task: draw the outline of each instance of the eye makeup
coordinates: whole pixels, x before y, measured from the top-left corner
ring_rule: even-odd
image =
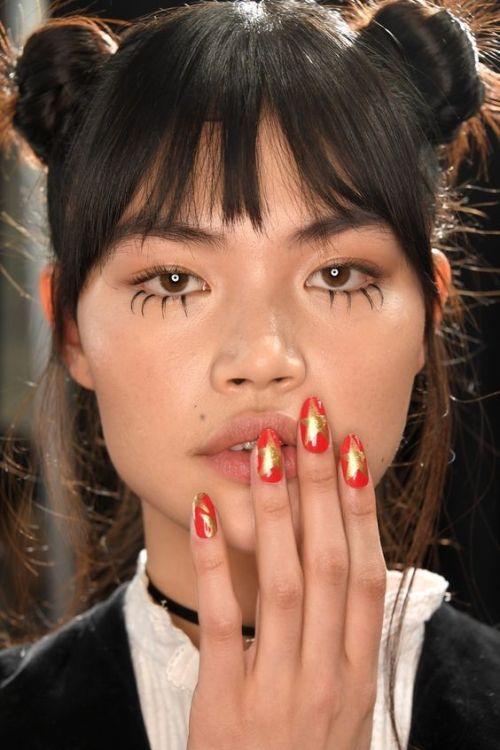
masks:
[[[181,277],[188,277],[198,280],[202,285],[201,289],[190,291],[206,291],[206,283],[196,275],[178,266],[154,266],[131,281],[135,285],[153,280],[158,277],[171,277],[175,286],[183,286]],[[139,296],[143,295],[141,307],[141,312],[144,317],[144,308],[149,299],[160,298],[161,300],[162,317],[164,317],[166,302],[179,300],[183,307],[186,317],[187,315],[187,310],[185,299],[189,292],[176,292],[160,295],[153,293],[149,293],[143,289],[139,289],[133,296],[131,302],[131,310],[134,311],[134,302]]]
[[[208,291],[206,283],[198,276],[178,266],[160,266],[156,265],[136,277],[131,282],[134,286],[158,279],[171,277],[166,283],[174,282],[174,286],[183,287],[181,292],[167,292],[167,294],[159,294],[143,289],[137,290],[133,295],[130,305],[132,312],[134,312],[134,302],[142,296],[141,312],[143,316],[145,306],[149,300],[157,298],[161,300],[162,317],[164,317],[166,302],[180,301],[187,317],[186,297],[196,292]],[[311,274],[309,278],[320,275],[322,282],[327,283],[340,281],[342,286],[349,282],[343,280],[346,276],[351,276],[353,272],[367,275],[374,279],[380,279],[383,275],[382,271],[372,264],[364,263],[360,261],[347,260],[322,267]],[[309,283],[304,284],[307,288],[322,289],[330,294],[330,308],[337,294],[344,294],[347,298],[350,311],[352,297],[356,294],[363,294],[373,310],[374,304],[372,297],[374,290],[379,293],[381,305],[384,300],[382,291],[379,284],[373,281],[353,289],[331,288],[319,286]],[[196,280],[202,287],[186,292],[182,277]]]

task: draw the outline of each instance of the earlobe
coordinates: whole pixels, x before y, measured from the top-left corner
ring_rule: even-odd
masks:
[[[53,264],[48,264],[40,271],[38,283],[40,299],[44,315],[47,322],[52,329],[53,326],[52,288],[54,268]]]
[[[81,386],[90,390],[94,390],[94,384],[86,356],[83,350],[77,324],[73,319],[67,319],[64,328],[64,340],[62,358],[68,369],[70,376]],[[52,295],[52,289],[54,270],[54,264],[49,264],[42,269],[39,276],[39,291],[42,308],[46,319],[52,329],[54,326],[54,317]]]
[[[443,308],[449,296],[452,280],[452,276],[451,267],[448,259],[443,252],[433,247],[432,254],[434,269],[434,279],[439,293],[440,305],[436,304],[434,308],[434,327],[436,331],[441,323],[443,315]]]
[[[92,375],[90,371],[87,358],[83,349],[77,323],[72,319],[68,319],[65,324],[65,329],[64,338],[65,338],[63,359],[72,378],[81,386],[89,390],[95,390]]]

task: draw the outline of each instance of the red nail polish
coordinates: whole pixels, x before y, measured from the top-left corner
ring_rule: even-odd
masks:
[[[195,529],[198,537],[205,538],[211,538],[216,534],[217,528],[216,514],[214,506],[209,496],[204,493],[199,493],[193,498],[192,509]]]
[[[306,399],[302,407],[300,414],[300,428],[302,441],[304,446],[308,451],[316,453],[324,452],[329,446],[329,432],[325,410],[322,402],[317,398],[313,396]]]
[[[257,444],[258,473],[263,481],[274,483],[280,481],[283,475],[283,465],[281,449],[281,441],[277,433],[271,428],[265,428],[261,433],[258,439]]]
[[[341,447],[341,462],[344,478],[347,484],[355,488],[360,488],[366,486],[369,482],[367,463],[363,445],[358,436],[354,434],[349,434],[344,440]]]

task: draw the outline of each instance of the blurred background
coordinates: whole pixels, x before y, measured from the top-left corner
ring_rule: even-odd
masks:
[[[500,234],[500,148],[492,136],[487,176],[480,179],[466,192],[470,203],[479,204],[487,214],[481,221],[485,234],[469,236],[471,245],[495,272],[467,271],[462,274],[463,287],[478,294],[468,298],[467,334],[470,351],[464,382],[453,391],[456,423],[453,451],[440,524],[440,543],[425,565],[448,578],[455,606],[490,624],[500,625],[500,395],[500,358],[499,354]],[[5,435],[10,424],[15,420],[17,435],[30,444],[31,407],[23,404],[30,395],[49,352],[49,333],[41,312],[37,289],[38,273],[50,254],[45,225],[45,180],[42,172],[3,158],[0,163],[0,436]],[[130,20],[166,7],[187,3],[165,2],[160,6],[151,0],[98,0],[88,6],[67,1],[51,12],[42,0],[18,0],[2,5],[1,20],[18,45],[46,16],[85,13],[106,18]],[[61,582],[67,579],[71,564],[70,555],[47,517],[46,539],[54,563],[41,578],[41,596],[50,602],[54,620],[63,609]],[[0,542],[0,608],[6,606],[9,597]],[[474,165],[464,165],[460,180],[466,182],[475,175]],[[38,502],[44,504],[43,487]]]

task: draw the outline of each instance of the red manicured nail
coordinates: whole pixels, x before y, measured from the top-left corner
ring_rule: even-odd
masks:
[[[209,496],[204,493],[199,493],[193,498],[192,509],[195,529],[198,537],[205,538],[211,538],[216,534],[217,528],[216,514],[214,506]]]
[[[300,414],[300,428],[302,441],[304,446],[308,451],[316,453],[324,452],[329,446],[329,433],[325,409],[321,401],[317,398],[313,396],[306,399],[302,407]]]
[[[355,488],[360,488],[366,486],[369,482],[367,463],[363,445],[358,436],[354,434],[349,434],[344,440],[341,447],[341,462],[344,478],[347,484]]]
[[[265,428],[261,433],[258,439],[257,444],[258,473],[263,481],[275,483],[281,480],[283,475],[283,465],[281,449],[281,441],[277,433],[271,428]]]

